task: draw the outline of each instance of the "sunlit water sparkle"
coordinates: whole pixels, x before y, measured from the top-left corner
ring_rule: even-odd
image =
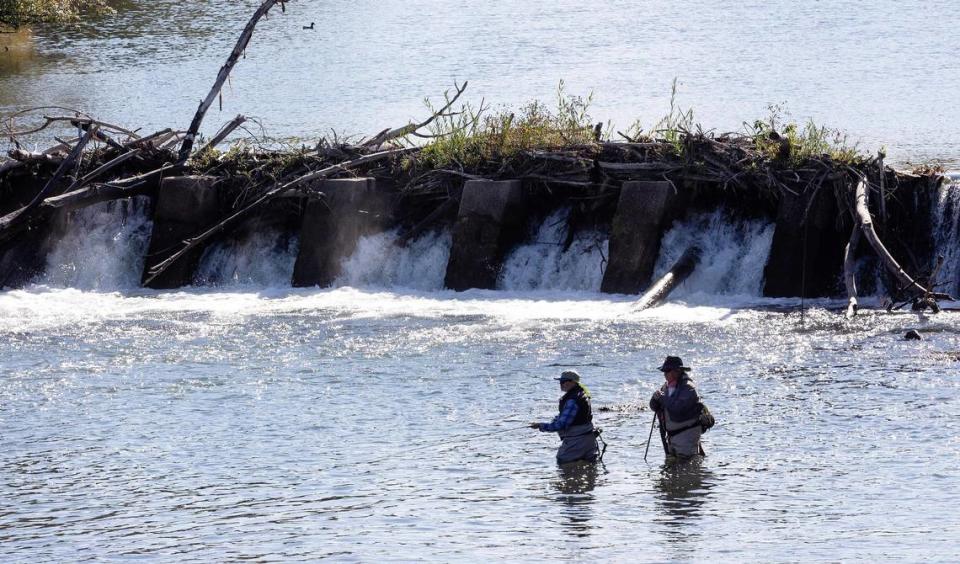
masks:
[[[203,561],[239,558],[313,559],[325,555],[357,560],[492,558],[542,560],[568,555],[605,559],[666,560],[682,552],[696,558],[785,560],[889,557],[948,560],[955,554],[957,523],[946,518],[960,501],[956,481],[960,313],[925,316],[868,312],[851,322],[819,306],[805,314],[725,306],[675,303],[638,314],[627,297],[551,292],[383,292],[352,289],[103,293],[37,287],[0,294],[3,340],[0,400],[4,447],[0,456],[0,536],[6,560],[38,555],[53,560],[147,556]],[[654,367],[667,353],[678,353],[695,368],[694,375],[719,424],[705,436],[708,457],[698,468],[670,469],[654,443],[649,464],[642,460],[649,424],[645,401],[659,379]],[[561,475],[553,463],[555,437],[518,428],[555,410],[555,374],[565,367],[579,369],[592,391],[610,449],[596,474]],[[909,327],[924,333],[921,343],[900,340]]]
[[[707,261],[666,305],[636,313],[632,297],[596,294],[606,247],[602,234],[589,234],[561,253],[552,219],[510,257],[497,291],[441,291],[451,234],[436,231],[398,250],[393,232],[363,239],[332,290],[288,288],[297,241],[280,235],[217,245],[203,258],[198,281],[217,286],[162,293],[136,289],[150,225],[141,203],[103,204],[75,215],[35,285],[0,295],[0,559],[25,562],[147,558],[167,561],[280,560],[601,560],[630,561],[955,560],[960,536],[958,503],[960,312],[931,316],[870,310],[845,321],[837,301],[778,300],[757,298],[770,225],[733,222],[721,214],[686,218],[667,232],[657,269],[661,273],[694,239],[708,247]],[[883,1],[840,13],[819,4],[773,3],[710,4],[453,3],[302,3],[262,23],[224,94],[224,113],[207,117],[208,134],[235,112],[259,116],[270,135],[312,137],[336,130],[369,134],[424,114],[420,99],[469,78],[469,95],[516,106],[533,98],[551,99],[562,77],[571,93],[597,92],[593,115],[625,128],[636,117],[650,127],[668,109],[670,82],[679,77],[679,103],[694,107],[707,126],[733,130],[782,100],[795,118],[842,127],[872,150],[886,144],[893,160],[956,159],[958,75],[948,32],[960,23],[951,7]],[[31,59],[0,67],[0,112],[43,102],[78,107],[144,131],[186,125],[255,3],[158,2],[142,3],[95,27],[36,31]],[[704,438],[708,456],[699,467],[664,467],[655,436],[648,463],[642,459],[651,417],[644,404],[661,377],[654,369],[667,353],[686,360],[719,424]],[[555,437],[521,428],[528,420],[549,418],[556,409],[556,373],[577,368],[592,391],[610,449],[597,472],[561,473],[553,463]],[[956,186],[941,191],[935,232],[946,261],[942,274],[959,289]],[[907,329],[919,329],[923,342],[902,341]]]

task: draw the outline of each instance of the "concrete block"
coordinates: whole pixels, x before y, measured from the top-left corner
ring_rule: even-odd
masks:
[[[849,238],[850,225],[838,230],[837,221],[838,210],[833,190],[826,187],[819,190],[809,189],[798,195],[786,193],[781,197],[771,249],[764,272],[764,284],[763,295],[770,297],[821,297],[837,295],[840,291],[844,250]]]
[[[183,241],[213,226],[220,218],[219,197],[214,178],[202,176],[167,177],[162,181],[154,209],[153,226],[143,280],[148,278],[147,270],[179,250]],[[177,288],[190,284],[204,249],[202,244],[172,265],[159,276],[152,280],[148,287],[160,289]]]
[[[375,179],[371,178],[329,179],[317,185],[316,190],[321,194],[309,200],[304,211],[299,236],[299,252],[294,268],[292,284],[297,287],[318,286],[325,287],[333,283],[341,271],[341,262],[353,253],[361,236],[377,232],[382,229],[388,212],[388,204],[384,197],[376,191]]]
[[[674,196],[674,189],[668,182],[652,181],[631,181],[623,183],[611,231],[608,262],[600,290],[607,293],[637,294],[650,285],[659,251],[663,231]]]
[[[521,181],[516,180],[504,181],[470,180],[465,183],[461,197],[457,221],[454,226],[452,247],[445,278],[446,287],[459,291],[471,288],[494,289],[506,253],[523,239],[525,223],[526,200]]]

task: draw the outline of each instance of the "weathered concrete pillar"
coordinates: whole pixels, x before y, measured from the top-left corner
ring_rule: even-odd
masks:
[[[385,217],[384,200],[375,192],[375,180],[371,178],[328,179],[315,187],[323,195],[309,200],[304,211],[299,236],[299,252],[294,268],[292,283],[295,287],[318,286],[329,286],[341,272],[341,261],[353,253],[361,236],[372,233],[381,228]]]
[[[495,288],[504,257],[511,248],[520,242],[524,232],[526,203],[522,182],[517,180],[505,181],[471,180],[465,183],[461,197],[457,222],[454,227],[452,246],[445,277],[445,287],[460,291],[473,288],[490,289]]]
[[[148,269],[167,258],[180,249],[182,242],[214,225],[219,219],[219,205],[218,190],[214,183],[216,178],[203,176],[166,177],[161,183],[154,209],[152,234],[142,280],[149,278]],[[150,282],[149,287],[159,289],[177,288],[190,284],[204,249],[202,244],[177,261]]]
[[[650,285],[659,251],[663,231],[675,191],[669,182],[651,181],[631,181],[623,183],[613,223],[609,244],[609,256],[601,287],[602,292],[613,293],[636,294]]]
[[[764,272],[764,297],[820,297],[838,295],[840,291],[845,246],[849,238],[850,224],[838,230],[837,219],[838,211],[833,190],[826,186],[818,190],[809,189],[798,195],[786,193],[781,197],[771,249]]]

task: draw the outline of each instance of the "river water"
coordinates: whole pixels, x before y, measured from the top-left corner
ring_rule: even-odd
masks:
[[[768,105],[779,104],[800,124],[809,119],[844,131],[868,153],[885,146],[892,162],[943,160],[954,168],[960,157],[955,145],[960,129],[960,67],[953,47],[960,14],[955,2],[878,1],[834,3],[748,0],[736,3],[603,0],[589,3],[572,0],[479,2],[422,0],[342,1],[299,0],[262,21],[222,96],[205,122],[208,134],[238,113],[259,117],[267,136],[313,140],[332,133],[367,136],[427,115],[422,99],[437,98],[456,81],[471,81],[465,98],[475,104],[518,106],[531,99],[554,100],[560,79],[572,95],[595,93],[592,117],[613,122],[610,131],[625,130],[637,119],[648,129],[669,111],[672,80],[678,80],[677,105],[694,109],[697,122],[720,131],[740,130],[743,123],[768,117]],[[118,16],[89,25],[35,30],[33,51],[0,53],[0,114],[38,104],[80,108],[109,121],[150,132],[166,127],[185,129],[258,1],[130,1]]]
[[[806,301],[757,298],[772,228],[708,213],[677,224],[665,235],[658,271],[695,238],[711,255],[665,306],[637,313],[631,297],[598,294],[606,239],[588,232],[562,253],[554,215],[508,258],[498,291],[442,291],[450,233],[427,234],[403,249],[393,245],[394,233],[363,239],[333,289],[289,289],[296,242],[280,244],[269,235],[208,251],[197,275],[217,285],[166,293],[136,289],[150,222],[141,201],[88,207],[55,245],[45,275],[28,288],[0,293],[0,430],[0,549],[6,560],[23,561],[148,557],[175,561],[332,559],[352,561],[463,560],[817,560],[894,559],[952,561],[960,540],[957,419],[960,412],[960,311],[930,315],[869,309],[847,322],[834,301]],[[661,377],[655,368],[667,353],[684,357],[719,423],[705,436],[706,460],[690,465],[665,465],[656,436],[644,461],[651,414],[644,405]],[[568,367],[582,372],[610,446],[602,466],[565,470],[554,465],[555,437],[525,428],[527,421],[552,417],[559,391],[553,377]],[[960,212],[941,221],[955,239]],[[920,330],[923,341],[903,341],[908,329]],[[956,271],[956,252],[946,268]]]
[[[773,231],[770,223],[736,220],[720,212],[684,218],[666,233],[656,269],[661,273],[694,239],[707,251],[700,267],[664,306],[637,313],[631,297],[598,293],[608,243],[602,233],[584,233],[564,252],[559,245],[564,209],[547,219],[508,258],[497,290],[456,293],[441,289],[451,234],[431,233],[398,250],[393,232],[363,239],[333,289],[290,289],[297,240],[278,232],[214,246],[202,258],[195,287],[171,293],[137,289],[151,226],[144,201],[96,205],[75,215],[50,252],[46,273],[27,288],[0,293],[0,559],[19,562],[131,559],[208,562],[229,560],[448,561],[456,560],[745,561],[955,560],[960,544],[957,423],[960,416],[960,313],[879,312],[877,297],[852,321],[838,313],[841,302],[758,298]],[[562,77],[573,91],[598,90],[597,116],[621,122],[665,113],[672,77],[681,76],[681,97],[709,121],[731,127],[783,99],[797,116],[810,115],[887,145],[898,159],[956,158],[958,72],[947,40],[958,19],[951,4],[877,3],[846,8],[813,4],[603,3],[335,3],[301,1],[263,23],[224,100],[224,115],[259,114],[272,135],[316,135],[335,127],[368,133],[419,114],[418,99],[457,79],[470,79],[473,95],[507,103],[548,96]],[[87,108],[105,118],[149,129],[187,122],[253,3],[139,3],[99,29],[36,30],[32,58],[0,77],[0,105],[6,110],[41,101]],[[655,369],[668,353],[683,356],[719,424],[705,435],[706,459],[690,465],[665,465],[656,434],[644,461],[651,416],[645,402],[663,377]],[[553,377],[568,368],[579,370],[590,389],[608,448],[602,466],[560,470],[553,462],[557,438],[524,427],[554,415],[559,391]],[[947,292],[960,293],[960,185],[941,188],[933,227]],[[903,341],[908,329],[921,331],[923,341]],[[865,263],[859,275],[876,276]]]

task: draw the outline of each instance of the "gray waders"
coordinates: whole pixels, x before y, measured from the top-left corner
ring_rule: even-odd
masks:
[[[584,424],[571,426],[564,430],[557,432],[562,441],[557,453],[557,463],[562,464],[582,460],[592,462],[596,461],[599,455],[599,449],[593,423]]]

